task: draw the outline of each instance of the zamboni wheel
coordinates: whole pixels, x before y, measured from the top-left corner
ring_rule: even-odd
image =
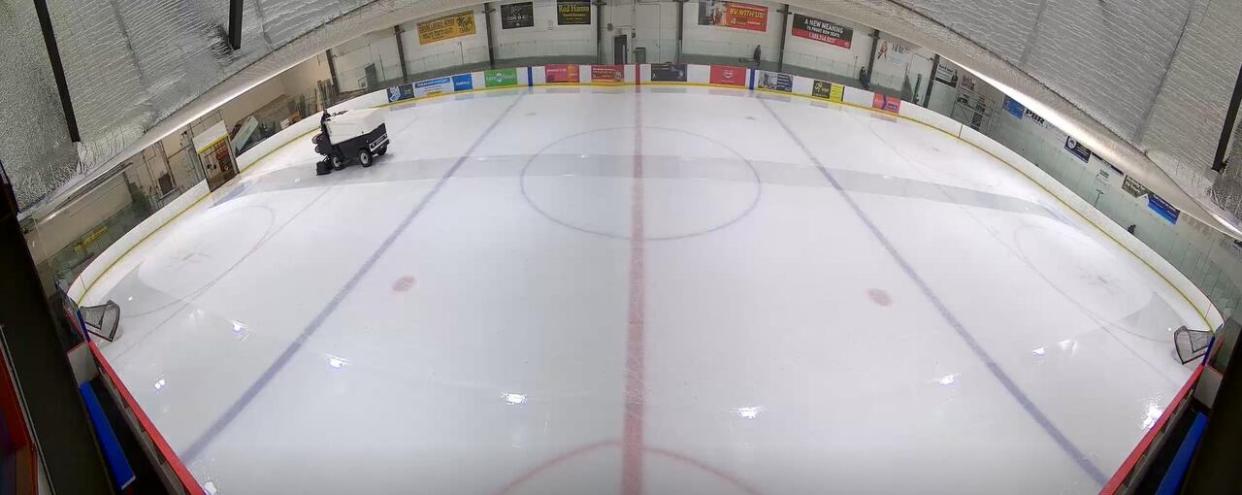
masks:
[[[385,155],[387,151],[387,143],[376,150],[376,155],[381,156]]]
[[[341,170],[345,167],[345,163],[338,157],[334,157],[330,160],[332,160],[332,170]]]
[[[363,168],[370,167],[373,163],[373,157],[370,151],[364,149],[359,152],[359,161]]]

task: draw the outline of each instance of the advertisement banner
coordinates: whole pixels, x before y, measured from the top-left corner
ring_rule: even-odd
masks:
[[[589,1],[577,0],[557,0],[557,25],[591,25],[591,5]]]
[[[764,89],[786,92],[792,92],[792,77],[788,74],[765,71],[760,71],[756,77],[756,87]]]
[[[958,78],[957,69],[948,65],[947,62],[943,62],[936,67],[935,79],[936,81],[953,87],[957,87]]]
[[[545,66],[545,81],[548,83],[578,83],[580,79],[579,65],[575,64],[550,64]]]
[[[687,64],[660,63],[661,64],[651,64],[650,68],[651,72],[651,81],[656,82],[687,82]]]
[[[1045,128],[1049,128],[1050,126],[1043,118],[1029,109],[1025,109],[1024,116],[1039,125]]]
[[[453,90],[453,83],[452,78],[448,77],[439,78],[420,81],[414,84],[414,91],[415,97],[421,98],[422,97],[432,96],[445,93],[451,93]]]
[[[887,96],[879,93],[875,93],[873,99],[873,108],[879,109],[887,112],[898,113],[902,102],[901,98]]]
[[[476,28],[474,20],[474,12],[471,10],[416,23],[419,39],[419,43],[423,45],[459,37],[476,34]]]
[[[238,169],[230,140],[230,136],[223,122],[219,122],[206,130],[195,135],[192,141],[204,170],[209,190],[213,191],[220,187],[237,175]]]
[[[515,68],[502,69],[488,70],[484,72],[485,87],[490,88],[497,87],[516,86],[518,82],[517,79],[517,72]]]
[[[517,3],[501,5],[501,21],[502,29],[508,29],[530,27],[534,26],[534,19],[533,2],[526,2],[522,3]]]
[[[710,66],[710,74],[709,83],[714,84],[734,86],[746,86],[747,69],[742,67],[715,65]]]
[[[471,74],[461,74],[452,76],[454,92],[469,91],[473,89],[473,80]]]
[[[1088,162],[1092,153],[1088,148],[1075,140],[1074,138],[1067,136],[1065,144],[1065,149],[1085,163]]]
[[[880,39],[876,52],[875,59],[877,62],[884,61],[897,65],[906,65],[912,50],[911,46],[896,40],[886,39]]]
[[[853,29],[835,23],[798,14],[794,14],[791,32],[793,36],[826,43],[847,49],[852,47]]]
[[[408,83],[388,88],[388,98],[389,102],[393,102],[408,99],[414,97],[414,91],[413,84],[408,84]]]
[[[1024,106],[1020,103],[1007,96],[1005,96],[1004,104],[1003,105],[1006,111],[1014,117],[1020,120],[1023,118],[1026,110]]]
[[[812,88],[812,96],[839,103],[843,102],[844,87],[843,86],[820,80],[814,80]]]
[[[1161,217],[1175,225],[1180,216],[1180,210],[1170,204],[1154,193],[1148,193],[1148,205],[1151,210]]]
[[[1137,198],[1142,196],[1148,194],[1148,189],[1136,180],[1127,175],[1124,179],[1122,186],[1122,189],[1134,197]]]
[[[699,15],[698,24],[708,26],[719,26],[756,31],[767,32],[768,7],[737,2],[718,0],[700,0],[699,5]]]
[[[624,82],[624,65],[593,65],[591,68],[591,83],[613,84]]]

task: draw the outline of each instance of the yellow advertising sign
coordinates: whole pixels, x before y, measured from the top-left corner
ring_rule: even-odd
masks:
[[[419,43],[423,45],[459,37],[472,35],[476,33],[476,28],[474,18],[474,12],[471,10],[416,23],[419,39]]]

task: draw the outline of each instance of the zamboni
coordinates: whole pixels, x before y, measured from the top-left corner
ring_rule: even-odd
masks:
[[[376,156],[381,156],[386,153],[389,140],[386,130],[385,119],[388,109],[358,109],[332,113],[324,112],[321,121],[321,132],[313,140],[316,152],[325,157],[317,163],[317,175],[327,175],[333,170],[339,170],[352,163],[356,162],[367,168],[373,165]]]

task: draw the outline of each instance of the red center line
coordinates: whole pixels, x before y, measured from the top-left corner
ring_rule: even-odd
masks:
[[[634,131],[635,135],[631,197],[631,231],[630,235],[629,300],[627,338],[625,401],[622,446],[622,495],[638,495],[642,493],[643,475],[642,457],[644,449],[643,426],[644,402],[644,352],[645,274],[643,186],[642,132],[641,94],[636,92],[635,119]]]

